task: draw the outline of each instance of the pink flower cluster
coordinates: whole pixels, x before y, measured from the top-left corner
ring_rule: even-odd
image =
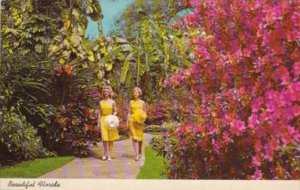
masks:
[[[195,10],[183,20],[190,28],[205,32],[210,38],[198,36],[191,40],[195,56],[194,65],[179,74],[175,74],[166,82],[166,86],[191,85],[191,94],[201,102],[198,112],[202,122],[200,128],[205,128],[206,134],[202,133],[204,140],[198,140],[202,150],[209,155],[204,163],[229,165],[230,172],[235,179],[234,173],[243,173],[244,178],[258,179],[269,178],[294,179],[300,176],[300,168],[295,166],[295,147],[300,144],[300,1],[294,0],[280,0],[276,1],[270,0],[208,0],[198,1],[190,0]],[[234,146],[243,150],[234,149],[245,157],[243,163],[233,163],[228,160],[218,157]],[[230,166],[230,164],[239,164],[240,170]],[[205,152],[211,147],[213,152]],[[196,125],[192,128],[200,127]]]

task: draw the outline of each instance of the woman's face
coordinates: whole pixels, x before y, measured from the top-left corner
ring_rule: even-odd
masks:
[[[104,96],[105,97],[109,97],[110,92],[109,89],[104,89],[102,92]]]
[[[134,90],[133,93],[134,98],[138,98],[140,95],[138,90]]]

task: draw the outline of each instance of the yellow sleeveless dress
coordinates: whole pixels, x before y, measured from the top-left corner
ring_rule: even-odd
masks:
[[[130,116],[129,123],[130,139],[131,139],[139,141],[143,141],[143,135],[144,123],[140,124],[135,122],[134,117],[134,113],[137,111],[139,111],[143,110],[143,102],[141,101],[131,100],[130,103],[131,114]]]
[[[105,120],[106,116],[110,115],[113,113],[113,109],[112,105],[109,102],[101,101],[100,102],[101,116],[100,121],[101,129],[101,133],[102,141],[113,141],[119,139],[119,135],[117,129],[108,129],[107,125],[106,127],[105,124]]]

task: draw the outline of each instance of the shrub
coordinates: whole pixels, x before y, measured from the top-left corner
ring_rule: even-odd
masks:
[[[82,94],[77,97],[74,97],[73,101],[70,101],[66,104],[59,107],[58,108],[57,114],[52,127],[48,128],[47,132],[48,136],[45,140],[47,143],[47,147],[53,150],[57,150],[59,154],[69,154],[71,153],[77,156],[83,157],[88,155],[88,147],[90,144],[94,145],[100,141],[100,132],[96,129],[97,125],[97,120],[95,111],[92,107],[87,104],[88,100],[88,96],[86,94]]]
[[[159,125],[163,123],[165,121],[170,119],[170,116],[169,111],[170,105],[166,102],[160,102],[149,105],[148,104],[147,111],[147,117],[146,124],[152,124]]]
[[[159,125],[146,125],[144,129],[144,132],[162,132],[162,127]]]
[[[171,122],[164,122],[160,125],[146,125],[144,129],[144,132],[164,132],[168,131],[173,130],[181,124],[177,122],[173,122],[169,121]]]
[[[24,116],[19,115],[12,110],[8,111],[9,110],[1,110],[4,112],[0,112],[0,123],[1,127],[0,134],[0,156],[1,154],[0,162],[5,162],[8,160],[19,161],[24,160],[28,160],[36,158],[46,157],[52,155],[52,154],[45,149],[42,145],[41,139],[37,136],[37,132],[31,124],[27,122]]]
[[[300,4],[296,1],[272,0],[257,0],[253,1],[239,0],[207,0],[203,1],[190,1],[194,8],[192,13],[182,19],[187,32],[194,33],[191,41],[194,51],[194,63],[191,67],[171,76],[165,84],[170,83],[174,86],[184,85],[188,87],[190,95],[199,105],[197,109],[198,119],[190,119],[191,124],[182,125],[172,136],[178,139],[179,144],[174,149],[174,155],[169,174],[170,178],[259,179],[298,179],[300,174],[295,157],[296,150],[295,146],[300,143],[300,103],[300,77],[299,35],[300,25],[299,8]]]
[[[44,132],[43,137],[45,144],[50,150],[54,150],[61,154],[73,154],[80,157],[88,155],[88,145],[95,145],[100,139],[99,133],[96,129],[97,125],[97,120],[95,110],[94,108],[98,101],[99,97],[99,92],[84,83],[89,79],[91,74],[88,69],[83,69],[76,65],[64,64],[66,65],[60,65],[54,68],[51,79],[51,88],[52,92],[51,103],[56,106],[56,112],[55,116],[52,120],[52,126],[47,128]],[[76,73],[79,69],[81,73]]]
[[[174,155],[170,162],[168,173],[169,178],[182,179],[249,179],[253,178],[253,174],[268,179],[298,179],[300,175],[300,169],[295,156],[296,145],[292,146],[283,146],[279,149],[275,150],[273,148],[272,156],[267,159],[263,159],[268,156],[268,153],[264,155],[263,153],[258,156],[253,157],[256,148],[259,148],[260,144],[257,144],[256,139],[251,130],[247,130],[242,134],[238,135],[234,135],[229,138],[230,128],[223,128],[218,131],[209,131],[215,128],[206,128],[201,125],[187,124],[178,127],[176,131],[167,134],[167,137],[175,140],[179,144],[174,144],[171,151]],[[255,171],[258,164],[261,169],[261,173],[256,173]],[[275,144],[270,145],[274,148]]]
[[[177,142],[175,136],[171,136],[170,134],[174,134],[173,133],[180,124],[175,122],[165,122],[161,127],[160,125],[160,130],[164,131],[163,132],[162,135],[156,136],[152,138],[150,144],[151,144],[153,149],[158,153],[156,154],[163,156],[168,159],[171,159],[173,156],[173,147],[176,146]]]

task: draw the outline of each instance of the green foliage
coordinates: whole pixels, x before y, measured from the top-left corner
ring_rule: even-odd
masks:
[[[55,157],[56,158],[35,159],[37,160],[23,162],[11,167],[5,167],[0,169],[0,178],[35,178],[39,177],[64,165],[74,159],[74,157]]]
[[[144,132],[162,132],[162,127],[159,125],[147,125],[146,127],[145,125]]]
[[[167,160],[160,156],[157,156],[154,150],[150,147],[146,147],[145,152],[145,156],[146,158],[145,163],[141,169],[140,173],[138,174],[137,179],[166,179],[166,166],[168,162]]]
[[[155,150],[158,154],[162,155],[162,154],[164,150],[164,140],[162,136],[163,135],[157,135],[159,136],[155,136],[151,139],[150,144],[153,150]]]
[[[124,31],[123,35],[126,37],[131,48],[131,52],[123,63],[121,78],[116,77],[122,85],[123,83],[127,89],[127,93],[131,91],[134,86],[144,85],[145,96],[147,102],[151,102],[157,97],[161,97],[166,94],[162,87],[163,82],[170,73],[176,72],[185,67],[191,65],[191,60],[189,56],[190,49],[187,44],[187,39],[182,32],[174,30],[172,26],[174,19],[177,19],[177,13],[187,8],[178,1],[174,1],[162,2],[157,0],[153,1],[135,0],[133,4],[125,11],[119,21],[120,30]],[[127,61],[132,59],[132,62]],[[157,89],[154,91],[151,89]]]
[[[34,159],[32,158],[49,156],[51,154],[47,150],[43,148],[40,137],[37,137],[37,133],[31,124],[27,122],[24,116],[19,115],[12,110],[1,110],[4,112],[0,112],[0,123],[1,127],[0,136],[0,146],[1,148],[0,155],[6,155],[6,158],[12,159],[16,161]],[[1,156],[2,157],[0,160],[6,160]]]
[[[161,135],[155,136],[152,138],[150,143],[153,150],[154,149],[157,153],[157,154],[166,158],[169,159],[173,157],[174,147],[176,147],[177,143],[177,142],[176,138],[173,137],[168,135],[168,134],[172,134],[180,125],[179,123],[173,122],[167,122],[160,126],[160,128],[163,132],[164,131]]]
[[[53,127],[52,125],[56,120],[60,113],[57,108],[62,105],[67,105],[73,101],[77,101],[79,97],[90,89],[97,82],[93,68],[97,69],[95,60],[96,50],[92,43],[88,42],[84,37],[85,31],[87,24],[87,16],[89,16],[94,20],[101,20],[101,9],[97,0],[75,0],[71,1],[47,0],[41,1],[21,0],[2,1],[1,18],[1,65],[0,88],[1,96],[0,107],[3,115],[10,114],[10,109],[21,118],[27,128],[34,127],[36,132],[29,137],[35,140],[37,134],[41,136],[44,144],[47,148],[51,148],[49,141],[51,137],[48,133]],[[77,71],[71,78],[63,74],[59,76],[55,76],[55,71],[61,66],[65,69],[69,66]],[[37,145],[31,144],[32,150],[27,151],[29,155],[23,151],[18,157],[18,159],[24,159],[36,157],[38,152],[34,152]],[[17,138],[22,139],[28,131],[21,131],[14,140],[9,134],[7,141],[18,144]],[[89,104],[89,98],[82,98],[79,102],[85,105]],[[79,110],[78,107],[70,106],[75,110]],[[94,143],[95,141],[86,140],[90,143]],[[63,82],[61,87],[57,84]],[[67,74],[70,70],[64,70]],[[99,82],[103,78],[98,78]]]
[[[54,115],[54,111],[52,106],[47,104],[47,97],[49,97],[49,92],[47,88],[48,83],[47,74],[50,68],[45,65],[44,67],[40,67],[44,62],[36,62],[35,57],[20,56],[16,55],[15,56],[9,55],[6,57],[1,58],[3,64],[0,69],[1,73],[4,73],[0,77],[1,82],[0,87],[1,94],[0,98],[2,103],[2,108],[9,109],[13,108],[18,114],[26,116],[28,121],[34,125],[34,126],[38,126],[44,123],[50,123],[49,118]]]

